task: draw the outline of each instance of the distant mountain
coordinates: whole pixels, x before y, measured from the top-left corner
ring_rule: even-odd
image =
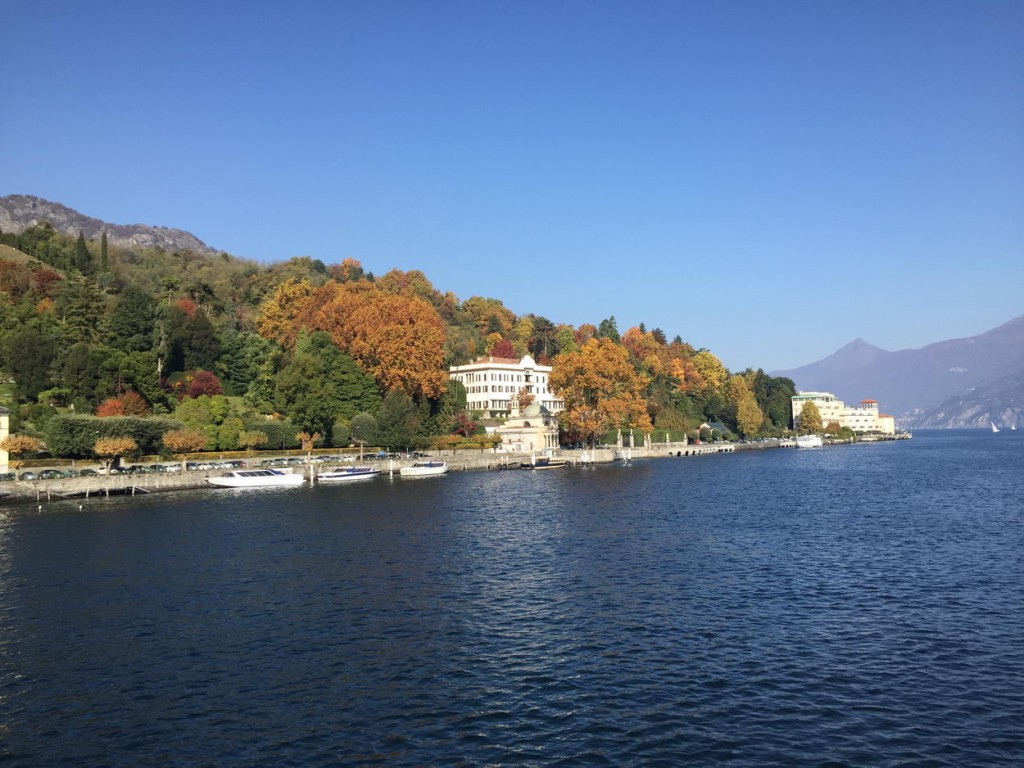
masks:
[[[1024,429],[1024,370],[990,384],[972,389],[951,398],[917,416],[914,420],[914,426],[924,428],[987,428],[992,423],[1005,428],[1020,423]]]
[[[1000,381],[1024,371],[1024,315],[997,328],[974,337],[939,342],[922,348],[892,352],[875,347],[860,339],[850,343],[823,360],[788,371],[774,371],[772,375],[790,377],[801,391],[831,391],[846,402],[858,402],[863,399],[877,399],[881,410],[905,419],[932,409],[950,399],[976,391],[986,391]]]
[[[37,223],[47,222],[63,234],[77,236],[80,231],[87,240],[99,240],[102,232],[106,231],[109,243],[124,247],[154,247],[168,251],[185,250],[200,254],[215,255],[221,252],[208,246],[189,232],[177,229],[139,224],[127,225],[113,224],[84,215],[64,205],[28,195],[10,195],[0,198],[0,230],[18,235]]]

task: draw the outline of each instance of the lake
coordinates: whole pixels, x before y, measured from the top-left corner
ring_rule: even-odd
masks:
[[[1024,444],[1013,433],[923,432],[908,441],[805,450],[777,449],[540,472],[476,472],[405,481],[382,479],[358,486],[238,491],[217,489],[65,503],[4,507],[0,517],[0,764],[14,766],[360,766],[465,765],[1006,766],[1024,764]]]

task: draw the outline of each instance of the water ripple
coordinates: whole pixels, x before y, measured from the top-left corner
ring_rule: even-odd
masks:
[[[1024,763],[1024,586],[1020,448],[923,437],[912,442],[809,452],[779,451],[545,473],[459,474],[428,485],[396,482],[252,495],[207,492],[98,502],[87,513],[7,514],[0,521],[0,758],[8,765],[210,766],[461,765],[1009,766]]]

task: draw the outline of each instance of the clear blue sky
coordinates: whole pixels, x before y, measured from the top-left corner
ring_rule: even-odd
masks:
[[[780,369],[816,361],[858,336],[887,349],[899,349],[979,333],[1024,313],[1024,3],[1019,0],[736,2],[479,2],[149,2],[0,0],[4,107],[0,114],[0,194],[35,194],[111,222],[157,224],[187,229],[215,248],[268,262],[305,254],[329,263],[353,256],[375,273],[420,268],[441,291],[500,298],[516,313],[532,312],[575,325],[614,315],[621,330],[642,322],[717,353],[730,368]]]

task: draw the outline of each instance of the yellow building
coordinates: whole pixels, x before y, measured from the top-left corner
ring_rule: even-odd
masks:
[[[862,400],[857,406],[848,406],[831,393],[817,392],[800,392],[791,398],[792,415],[794,424],[798,424],[800,416],[807,402],[814,402],[821,415],[822,426],[826,427],[832,421],[857,433],[870,433],[888,435],[895,435],[895,419],[891,415],[879,413],[877,401],[870,399]]]

